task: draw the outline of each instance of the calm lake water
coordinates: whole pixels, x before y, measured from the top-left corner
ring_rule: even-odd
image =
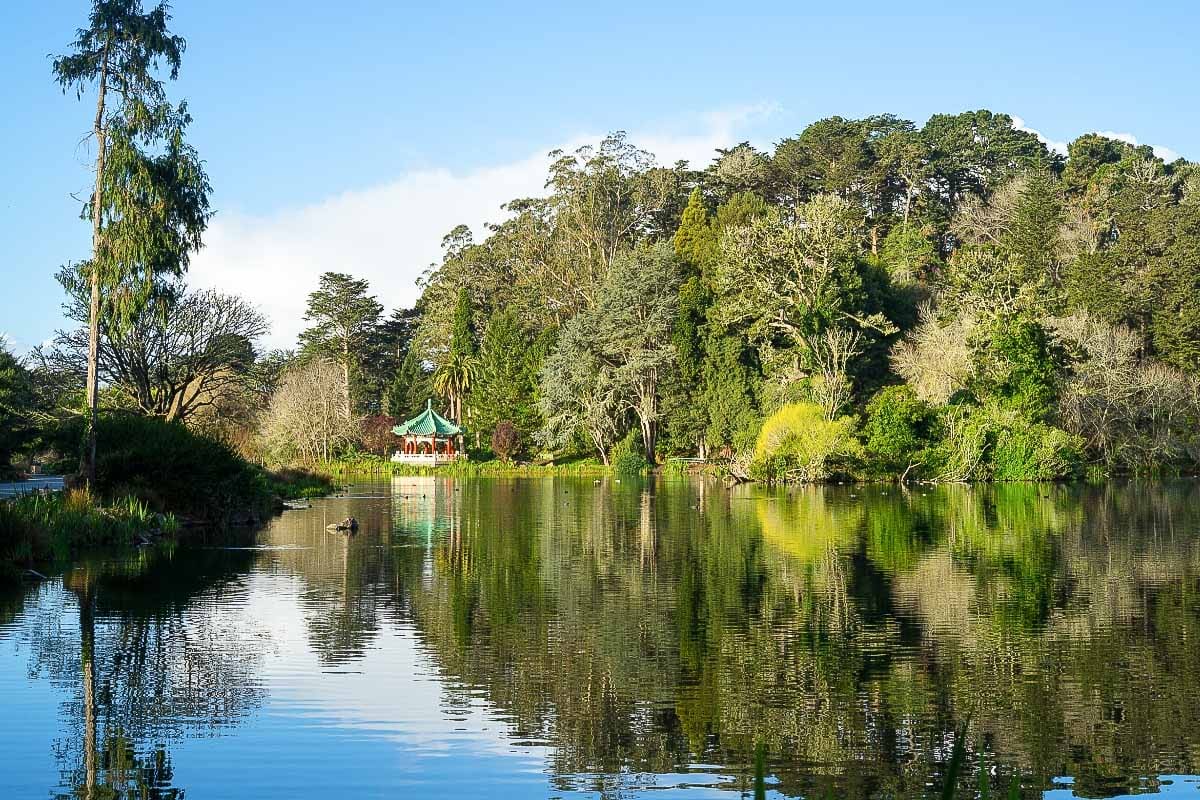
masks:
[[[1023,795],[1103,797],[1136,793],[1200,795],[1200,483],[1084,487],[1030,486],[773,490],[684,481],[594,483],[590,480],[397,478],[286,513],[257,533],[127,560],[90,562],[25,592],[0,597],[0,798],[607,797],[937,797],[956,731],[966,725],[968,746],[960,797],[974,797],[981,774],[1000,796],[1018,771]],[[363,523],[355,537],[326,533],[325,524],[352,514]]]

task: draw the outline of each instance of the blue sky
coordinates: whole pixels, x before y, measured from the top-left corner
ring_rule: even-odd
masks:
[[[823,116],[891,112],[922,123],[930,114],[984,107],[1013,114],[1054,142],[1093,130],[1122,133],[1195,159],[1200,157],[1200,113],[1193,84],[1200,67],[1195,38],[1200,12],[1185,3],[1013,3],[980,5],[864,2],[810,7],[796,2],[712,3],[498,4],[280,0],[178,0],[172,27],[189,41],[181,78],[170,94],[188,100],[195,120],[191,138],[208,164],[217,215],[191,280],[249,296],[272,318],[272,345],[293,341],[305,295],[325,268],[368,276],[386,306],[412,302],[415,278],[437,255],[440,238],[456,221],[478,226],[500,216],[501,201],[539,188],[548,150],[623,129],[668,161],[680,155],[704,161],[713,147],[747,139],[764,147]],[[78,143],[89,127],[89,104],[63,95],[51,81],[48,54],[62,52],[87,16],[85,0],[8,0],[0,33],[4,125],[0,125],[0,267],[0,329],[25,350],[61,327],[61,293],[52,276],[59,263],[87,256],[88,230],[71,195],[88,192],[90,151]]]

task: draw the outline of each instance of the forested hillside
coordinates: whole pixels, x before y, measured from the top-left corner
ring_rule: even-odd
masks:
[[[662,165],[619,132],[572,153],[551,152],[544,196],[511,200],[480,242],[465,225],[445,235],[443,260],[424,275],[417,307],[386,313],[365,280],[331,270],[312,294],[298,351],[263,354],[252,347],[266,323],[238,299],[166,286],[161,312],[144,316],[138,327],[110,324],[100,356],[107,402],[221,431],[266,461],[320,461],[361,450],[389,453],[391,424],[421,409],[429,397],[467,429],[476,457],[621,459],[628,466],[680,456],[712,459],[740,476],[777,480],[926,478],[930,480],[1051,479],[1101,472],[1189,471],[1200,456],[1200,300],[1200,169],[1184,160],[1166,164],[1149,149],[1086,133],[1060,155],[1004,114],[980,111],[932,117],[922,126],[891,116],[822,119],[765,153],[745,143],[715,153],[710,165]],[[66,332],[40,359],[41,384],[81,386],[87,336]],[[86,320],[86,291],[66,274],[76,320]]]
[[[590,448],[603,457],[631,431],[650,459],[674,455],[725,456],[774,477],[821,478],[837,472],[886,476],[913,470],[931,479],[1046,478],[1076,474],[1087,463],[1114,469],[1188,467],[1195,460],[1200,354],[1200,170],[1183,160],[1167,165],[1146,148],[1090,134],[1077,138],[1063,157],[1002,114],[979,111],[932,117],[922,128],[892,116],[823,119],[764,153],[746,144],[718,152],[706,168],[662,167],[619,133],[574,153],[552,153],[545,198],[515,199],[481,243],[462,227],[446,236],[444,261],[426,277],[412,344],[417,363],[472,374],[465,401],[466,423],[487,435],[500,420],[513,420],[531,449]],[[393,413],[413,407],[402,376],[393,395]]]

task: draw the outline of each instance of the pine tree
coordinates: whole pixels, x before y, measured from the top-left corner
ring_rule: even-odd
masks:
[[[350,417],[355,411],[354,397],[361,397],[360,384],[361,357],[378,323],[383,308],[368,292],[369,286],[367,281],[339,273],[327,272],[321,276],[319,289],[310,294],[304,319],[313,324],[299,336],[302,351],[308,355],[322,355],[333,359],[341,366],[343,377],[344,413]]]
[[[1021,282],[1037,283],[1056,276],[1056,267],[1061,253],[1060,230],[1065,219],[1063,204],[1055,181],[1046,173],[1037,172],[1030,175],[1019,197],[1010,226],[1003,239],[1004,248],[1011,254],[1021,269]]]
[[[451,354],[469,357],[474,357],[477,353],[474,328],[472,318],[472,308],[470,296],[468,290],[464,287],[459,290],[454,316],[450,346]]]
[[[407,419],[424,407],[426,401],[432,397],[433,391],[430,375],[425,370],[414,350],[410,348],[404,357],[387,391],[385,405],[388,414],[401,420]]]
[[[475,426],[485,441],[502,422],[512,422],[521,443],[529,443],[542,424],[536,402],[538,374],[546,347],[537,342],[521,327],[515,313],[506,310],[498,312],[489,320],[480,348],[478,359],[478,378],[476,383]]]
[[[698,186],[692,191],[673,240],[675,252],[691,274],[700,274],[707,271],[707,267],[716,256],[717,246],[716,238],[703,201],[701,190]]]

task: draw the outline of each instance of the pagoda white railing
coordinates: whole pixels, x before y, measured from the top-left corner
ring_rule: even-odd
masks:
[[[432,454],[412,454],[396,452],[390,460],[396,463],[401,463],[414,465],[435,466],[451,463],[463,457],[462,454],[446,454],[442,453]]]

